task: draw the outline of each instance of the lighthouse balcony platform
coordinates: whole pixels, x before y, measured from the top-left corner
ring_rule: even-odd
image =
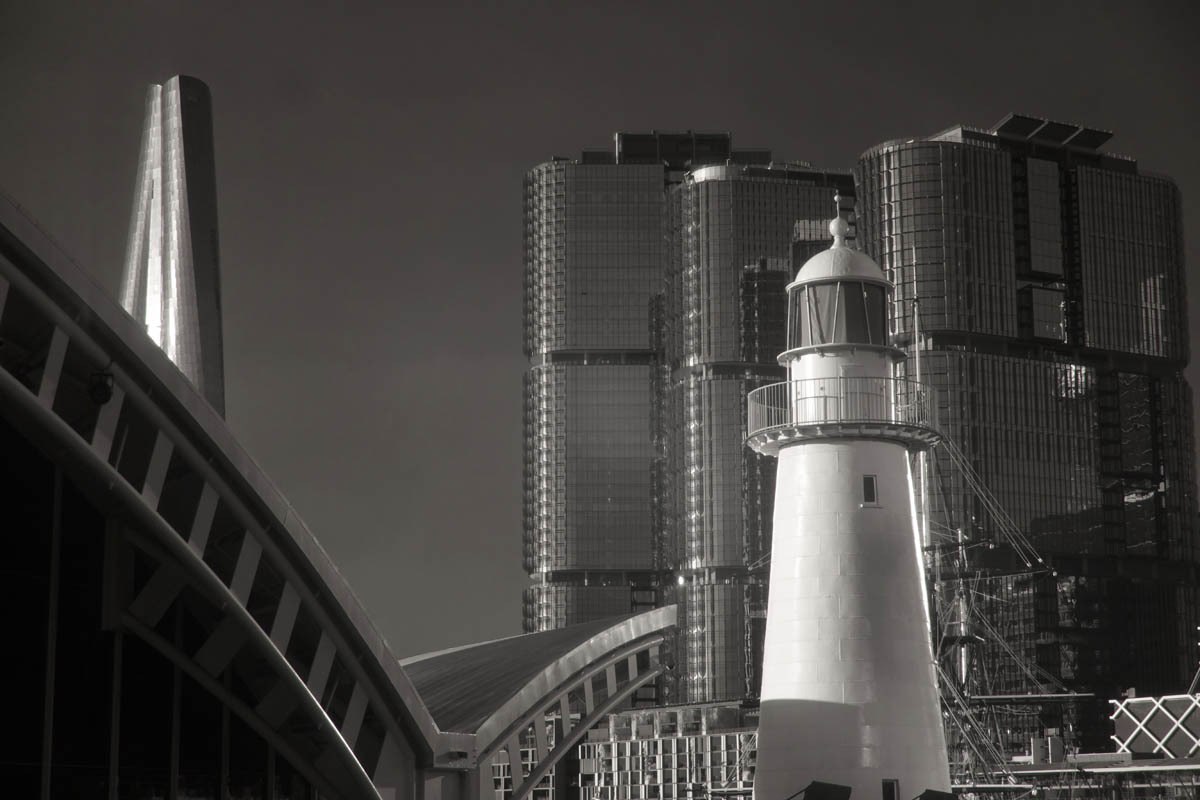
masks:
[[[895,440],[912,449],[922,449],[936,444],[939,439],[934,390],[917,382],[898,379],[848,376],[796,380],[767,385],[750,392],[747,398],[747,444],[763,455],[776,455],[781,447],[795,442],[826,438],[865,438]]]

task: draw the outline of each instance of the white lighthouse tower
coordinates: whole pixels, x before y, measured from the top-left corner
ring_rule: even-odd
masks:
[[[854,800],[909,800],[927,789],[949,791],[948,764],[932,658],[909,455],[938,441],[930,394],[917,383],[894,378],[894,366],[905,354],[890,345],[885,312],[892,286],[872,259],[844,244],[848,225],[838,218],[830,224],[833,246],[810,259],[787,288],[789,303],[787,350],[779,356],[789,380],[753,391],[748,399],[748,443],[760,453],[778,455],[771,567],[754,794],[756,800],[785,800],[815,780],[852,787]]]

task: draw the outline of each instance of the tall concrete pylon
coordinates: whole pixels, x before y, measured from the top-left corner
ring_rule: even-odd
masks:
[[[217,209],[211,97],[207,85],[195,78],[177,75],[164,83],[149,86],[121,292],[122,307],[145,326],[149,335],[220,414],[224,415],[224,379]]]
[[[916,382],[895,379],[893,366],[906,356],[889,342],[886,308],[893,287],[870,257],[845,245],[847,224],[841,219],[832,221],[833,246],[809,259],[789,286],[788,349],[779,356],[789,380],[755,390],[748,398],[748,444],[761,453],[778,456],[772,554],[754,796],[758,800],[785,800],[815,780],[852,787],[854,800],[909,799],[928,789],[949,791],[948,765],[931,646],[909,455],[938,441],[931,393]]]

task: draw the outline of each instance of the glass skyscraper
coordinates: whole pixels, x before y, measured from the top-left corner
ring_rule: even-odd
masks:
[[[769,151],[734,151],[728,134],[620,134],[613,152],[585,151],[579,159],[556,159],[531,169],[525,180],[525,352],[531,363],[525,378],[524,561],[533,583],[525,592],[524,628],[532,632],[624,613],[657,603],[678,602],[682,613],[674,676],[663,684],[665,702],[739,701],[758,693],[774,466],[744,446],[745,393],[780,377],[776,357],[782,349],[793,242],[809,244],[796,220],[828,220],[837,194],[853,197],[852,174],[820,171],[802,163],[773,163]]]
[[[524,629],[532,633],[655,606],[660,576],[670,567],[654,534],[658,512],[654,386],[662,358],[653,331],[659,312],[665,247],[665,188],[693,165],[762,156],[733,152],[728,134],[618,134],[612,151],[586,151],[577,159],[558,158],[533,168],[525,177],[524,348],[530,363],[524,382],[524,567],[533,580],[524,597]]]
[[[785,349],[786,285],[792,277],[791,256],[797,220],[827,220],[835,212],[835,196],[853,197],[851,173],[827,172],[798,164],[724,165],[695,169],[669,191],[665,297],[662,443],[665,467],[660,492],[664,508],[663,534],[678,581],[671,595],[679,607],[680,634],[674,702],[699,703],[754,698],[758,693],[767,594],[775,463],[745,447],[746,393],[762,385],[784,379],[776,356]]]
[[[1194,669],[1194,629],[1200,613],[1190,390],[1181,372],[1189,359],[1179,195],[1170,179],[1144,173],[1132,159],[1100,152],[1109,133],[1014,115],[989,131],[960,126],[927,138],[885,143],[863,154],[853,175],[773,162],[768,151],[735,152],[727,135],[617,134],[614,152],[592,152],[535,166],[525,183],[525,565],[533,580],[525,595],[525,630],[544,630],[663,603],[678,603],[680,623],[673,673],[657,699],[665,704],[737,701],[757,696],[767,585],[773,467],[744,446],[744,395],[779,376],[790,270],[828,243],[825,231],[835,194],[843,197],[837,212],[857,223],[857,240],[897,285],[889,320],[897,343],[909,351],[907,368],[938,389],[940,423],[951,446],[934,451],[918,491],[928,497],[928,534],[947,678],[961,678],[969,695],[1090,692],[1094,700],[994,705],[993,731],[1014,754],[1048,729],[1084,750],[1108,749],[1107,700],[1134,688],[1139,694],[1182,692]],[[1029,562],[1006,544],[1007,530],[1019,530],[1045,562]]]
[[[892,321],[897,339],[911,354],[906,365],[938,389],[940,426],[969,469],[956,467],[948,449],[938,448],[927,472],[930,542],[943,622],[953,628],[944,649],[958,655],[959,679],[971,695],[1072,691],[1094,693],[1095,699],[1062,704],[1011,703],[998,713],[996,730],[1011,752],[1023,752],[1031,737],[1051,728],[1084,750],[1109,750],[1108,700],[1133,687],[1140,695],[1182,692],[1194,671],[1198,549],[1190,388],[1181,373],[1189,357],[1179,193],[1170,178],[1143,173],[1132,159],[1099,152],[1110,133],[1012,114],[990,131],[958,126],[928,138],[884,143],[864,153],[856,168],[860,243],[896,283]],[[1027,566],[1004,542],[1006,525],[1021,530],[1046,563]],[[1000,523],[971,484],[972,471],[989,488],[1012,523]]]

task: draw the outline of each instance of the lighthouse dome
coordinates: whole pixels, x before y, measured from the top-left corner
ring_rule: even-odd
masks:
[[[887,303],[893,287],[882,271],[870,257],[845,245],[848,224],[840,218],[830,222],[829,229],[834,238],[832,246],[809,259],[787,287],[789,308],[788,313],[787,350],[780,355],[781,363],[793,356],[800,357],[808,348],[819,347],[825,353],[830,346],[854,349],[868,346],[888,351],[893,358],[900,358],[904,353],[891,347],[887,317]]]
[[[791,285],[845,279],[884,283],[888,283],[884,273],[874,261],[867,255],[846,245],[845,240],[849,227],[845,220],[837,218],[830,222],[829,230],[835,240],[829,249],[817,253],[802,266]]]

